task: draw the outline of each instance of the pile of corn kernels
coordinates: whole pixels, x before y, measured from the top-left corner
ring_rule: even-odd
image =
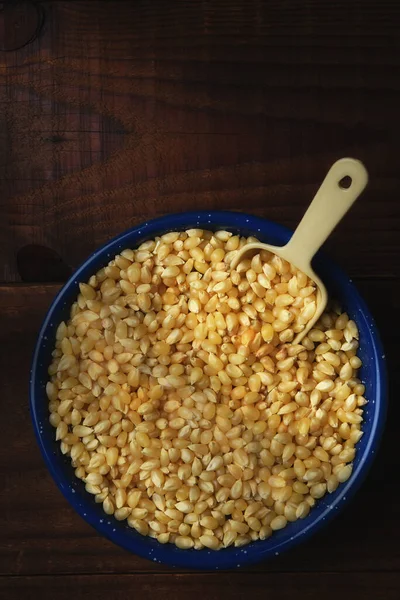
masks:
[[[231,269],[229,265],[237,249],[256,238],[242,238],[225,231],[212,232],[194,229],[183,232],[172,232],[142,244],[137,250],[126,249],[80,288],[80,294],[72,307],[70,320],[58,327],[47,389],[51,422],[63,453],[70,456],[76,475],[108,514],[162,543],[172,542],[182,549],[239,547],[257,539],[263,540],[289,523],[306,517],[317,501],[349,478],[361,430],[365,387],[356,376],[362,361],[357,357],[358,333],[355,323],[333,306],[298,345],[291,342],[313,316],[317,305],[315,284],[289,263],[265,251]]]

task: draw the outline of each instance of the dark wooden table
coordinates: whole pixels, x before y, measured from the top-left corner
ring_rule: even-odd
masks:
[[[47,1],[38,4],[46,19],[38,38],[20,49],[0,55],[0,339],[1,472],[0,597],[5,599],[154,598],[308,598],[358,598],[396,600],[400,597],[399,434],[400,415],[397,383],[399,375],[400,269],[399,237],[400,213],[400,6],[397,0],[319,0],[96,1]],[[314,539],[269,563],[229,573],[200,573],[174,570],[133,556],[102,538],[74,513],[54,484],[39,455],[30,421],[27,392],[29,363],[38,328],[57,289],[77,265],[100,244],[127,227],[155,215],[192,208],[244,209],[294,227],[333,160],[350,154],[363,160],[370,173],[370,187],[326,246],[328,251],[351,274],[370,304],[382,332],[392,381],[389,416],[381,451],[370,476],[346,511]],[[22,22],[11,23],[4,1],[0,7],[0,24],[21,37]]]

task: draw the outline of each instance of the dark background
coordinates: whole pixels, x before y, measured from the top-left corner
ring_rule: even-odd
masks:
[[[268,598],[361,598],[396,600],[400,597],[399,434],[400,413],[397,383],[399,375],[400,265],[399,241],[400,207],[400,3],[396,0],[229,0],[142,0],[114,1],[39,1],[46,20],[38,39],[18,50],[0,53],[0,391],[1,423],[0,468],[0,597],[7,599],[154,598]],[[384,340],[392,382],[389,417],[381,452],[367,481],[346,511],[314,539],[273,561],[246,570],[208,574],[174,570],[133,556],[101,538],[72,511],[47,473],[35,442],[28,412],[28,370],[35,338],[51,299],[72,270],[100,244],[137,222],[162,213],[200,208],[245,209],[294,228],[333,160],[348,155],[362,159],[370,173],[369,188],[327,244],[327,251],[350,273],[372,308]],[[16,18],[3,1],[0,5],[0,34],[10,44],[34,34],[36,13],[22,2]]]

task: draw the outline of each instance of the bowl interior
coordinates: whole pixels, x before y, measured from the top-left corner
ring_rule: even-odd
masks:
[[[55,299],[47,315],[40,332],[33,360],[30,385],[31,409],[35,430],[40,447],[48,467],[61,491],[82,517],[102,534],[123,547],[155,562],[163,562],[177,566],[207,569],[221,569],[232,568],[264,559],[278,554],[313,533],[336,513],[360,484],[373,458],[384,422],[386,401],[386,376],[383,352],[373,320],[364,302],[349,278],[330,260],[319,252],[314,262],[315,270],[327,286],[329,294],[339,300],[342,306],[357,323],[360,333],[360,344],[359,355],[363,363],[361,377],[366,386],[366,396],[369,401],[364,410],[363,436],[358,444],[352,477],[332,494],[328,494],[317,503],[306,519],[291,523],[284,529],[277,532],[268,540],[255,542],[241,548],[230,548],[215,552],[207,550],[180,550],[172,544],[163,545],[148,537],[141,536],[126,524],[106,515],[102,509],[86,491],[82,482],[76,479],[68,457],[63,456],[54,438],[54,430],[48,422],[48,405],[45,388],[48,377],[47,372],[55,342],[55,332],[59,323],[69,318],[69,310],[79,291],[78,283],[86,280],[124,248],[135,247],[144,241],[166,232],[197,227],[213,230],[224,229],[247,236],[252,235],[269,244],[284,245],[292,234],[289,230],[274,223],[247,214],[223,211],[185,213],[159,218],[132,229],[119,236],[97,251],[77,270]]]

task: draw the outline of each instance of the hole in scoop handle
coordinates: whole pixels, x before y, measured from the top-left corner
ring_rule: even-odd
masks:
[[[368,179],[367,171],[360,161],[350,158],[343,158],[333,164],[289,242],[285,248],[285,256],[290,257],[300,269],[307,270],[314,255],[322,245],[367,185]],[[345,178],[351,178],[348,187],[343,187],[341,182]]]

